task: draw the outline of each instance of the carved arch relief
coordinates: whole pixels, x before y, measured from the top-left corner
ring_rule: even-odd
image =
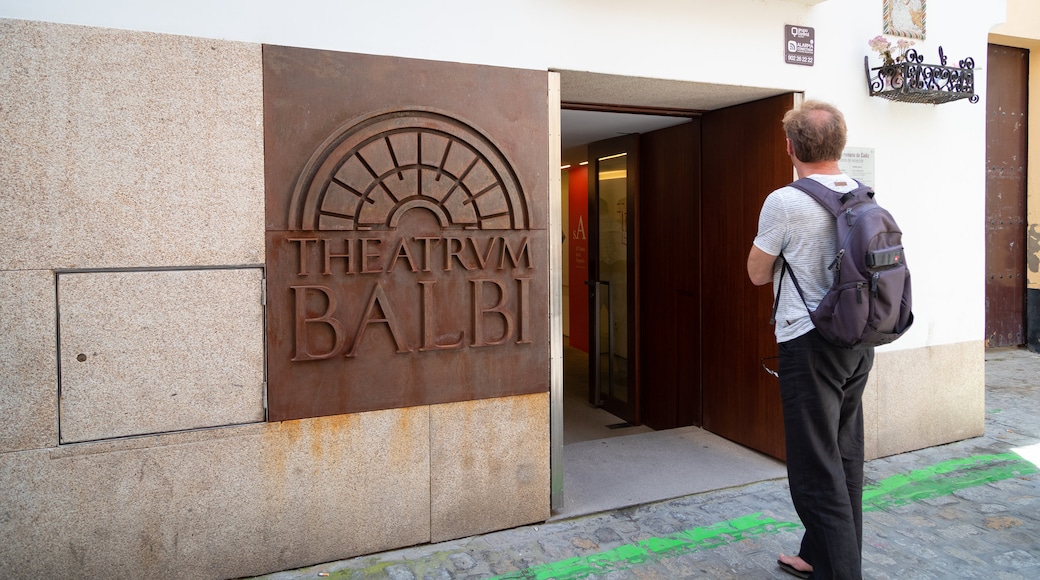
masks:
[[[331,135],[308,161],[294,190],[290,206],[289,226],[297,230],[378,230],[395,229],[403,214],[413,209],[422,208],[434,214],[442,229],[501,230],[524,230],[530,227],[530,207],[512,166],[494,143],[471,125],[439,112],[414,109],[379,113],[348,124]]]

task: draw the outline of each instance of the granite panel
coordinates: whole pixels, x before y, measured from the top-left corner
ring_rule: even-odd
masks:
[[[429,541],[429,411],[425,407],[308,420],[260,424],[64,446],[58,449],[0,455],[0,485],[4,490],[4,517],[0,519],[0,570],[17,571],[18,577],[113,578],[228,578],[268,573]]]
[[[874,371],[877,377],[878,406],[877,415],[878,445],[877,456],[886,456],[983,435],[985,424],[985,392],[984,343],[980,341],[877,353]]]
[[[430,415],[431,455],[431,542],[437,542],[545,520],[550,516],[549,454],[549,394],[541,393],[520,396],[431,406]]]
[[[57,445],[57,372],[55,360],[55,323],[54,274],[48,271],[0,271],[0,350],[0,427],[0,453]]]
[[[263,262],[263,151],[261,46],[201,38],[13,20],[0,20],[0,175],[4,176],[0,215],[5,215],[0,269],[22,269],[251,264]]]
[[[264,420],[264,380],[263,307],[261,303],[262,270],[258,268],[235,269],[63,273],[58,275],[61,389],[60,426],[63,443],[243,423]]]

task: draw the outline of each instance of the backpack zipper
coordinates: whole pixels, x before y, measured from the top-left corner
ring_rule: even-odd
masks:
[[[828,270],[833,270],[837,269],[838,273],[840,273],[840,262],[845,253],[845,249],[843,247],[838,253],[833,261],[828,268]]]

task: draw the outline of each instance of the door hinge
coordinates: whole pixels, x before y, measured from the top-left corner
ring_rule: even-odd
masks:
[[[267,303],[267,283],[266,278],[261,278],[261,305],[266,307]]]

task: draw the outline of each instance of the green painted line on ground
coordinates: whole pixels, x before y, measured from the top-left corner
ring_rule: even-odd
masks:
[[[1013,452],[993,455],[981,455],[941,462],[927,468],[911,471],[906,474],[892,476],[864,489],[863,502],[865,512],[902,506],[910,503],[952,494],[956,491],[1010,478],[1034,474],[1040,471],[1036,466]]]
[[[700,550],[713,549],[727,544],[782,531],[802,528],[801,523],[777,521],[758,513],[704,527],[695,528],[657,538],[651,538],[587,556],[582,556],[544,564],[494,577],[492,580],[577,580],[592,575],[626,570],[641,564]],[[873,485],[864,487],[864,512],[902,506],[914,502],[951,494],[956,491],[1003,480],[1038,473],[1038,467],[1013,452],[944,461],[929,467],[886,478]]]
[[[554,579],[558,580],[583,578],[591,574],[602,574],[618,570],[624,570],[646,562],[704,549],[711,549],[751,537],[756,537],[792,528],[801,528],[799,524],[788,522],[780,522],[757,513],[705,527],[695,528],[657,538],[650,538],[634,544],[629,544],[588,556],[572,558],[529,568],[524,570],[495,577],[501,580],[511,579],[538,580]]]

